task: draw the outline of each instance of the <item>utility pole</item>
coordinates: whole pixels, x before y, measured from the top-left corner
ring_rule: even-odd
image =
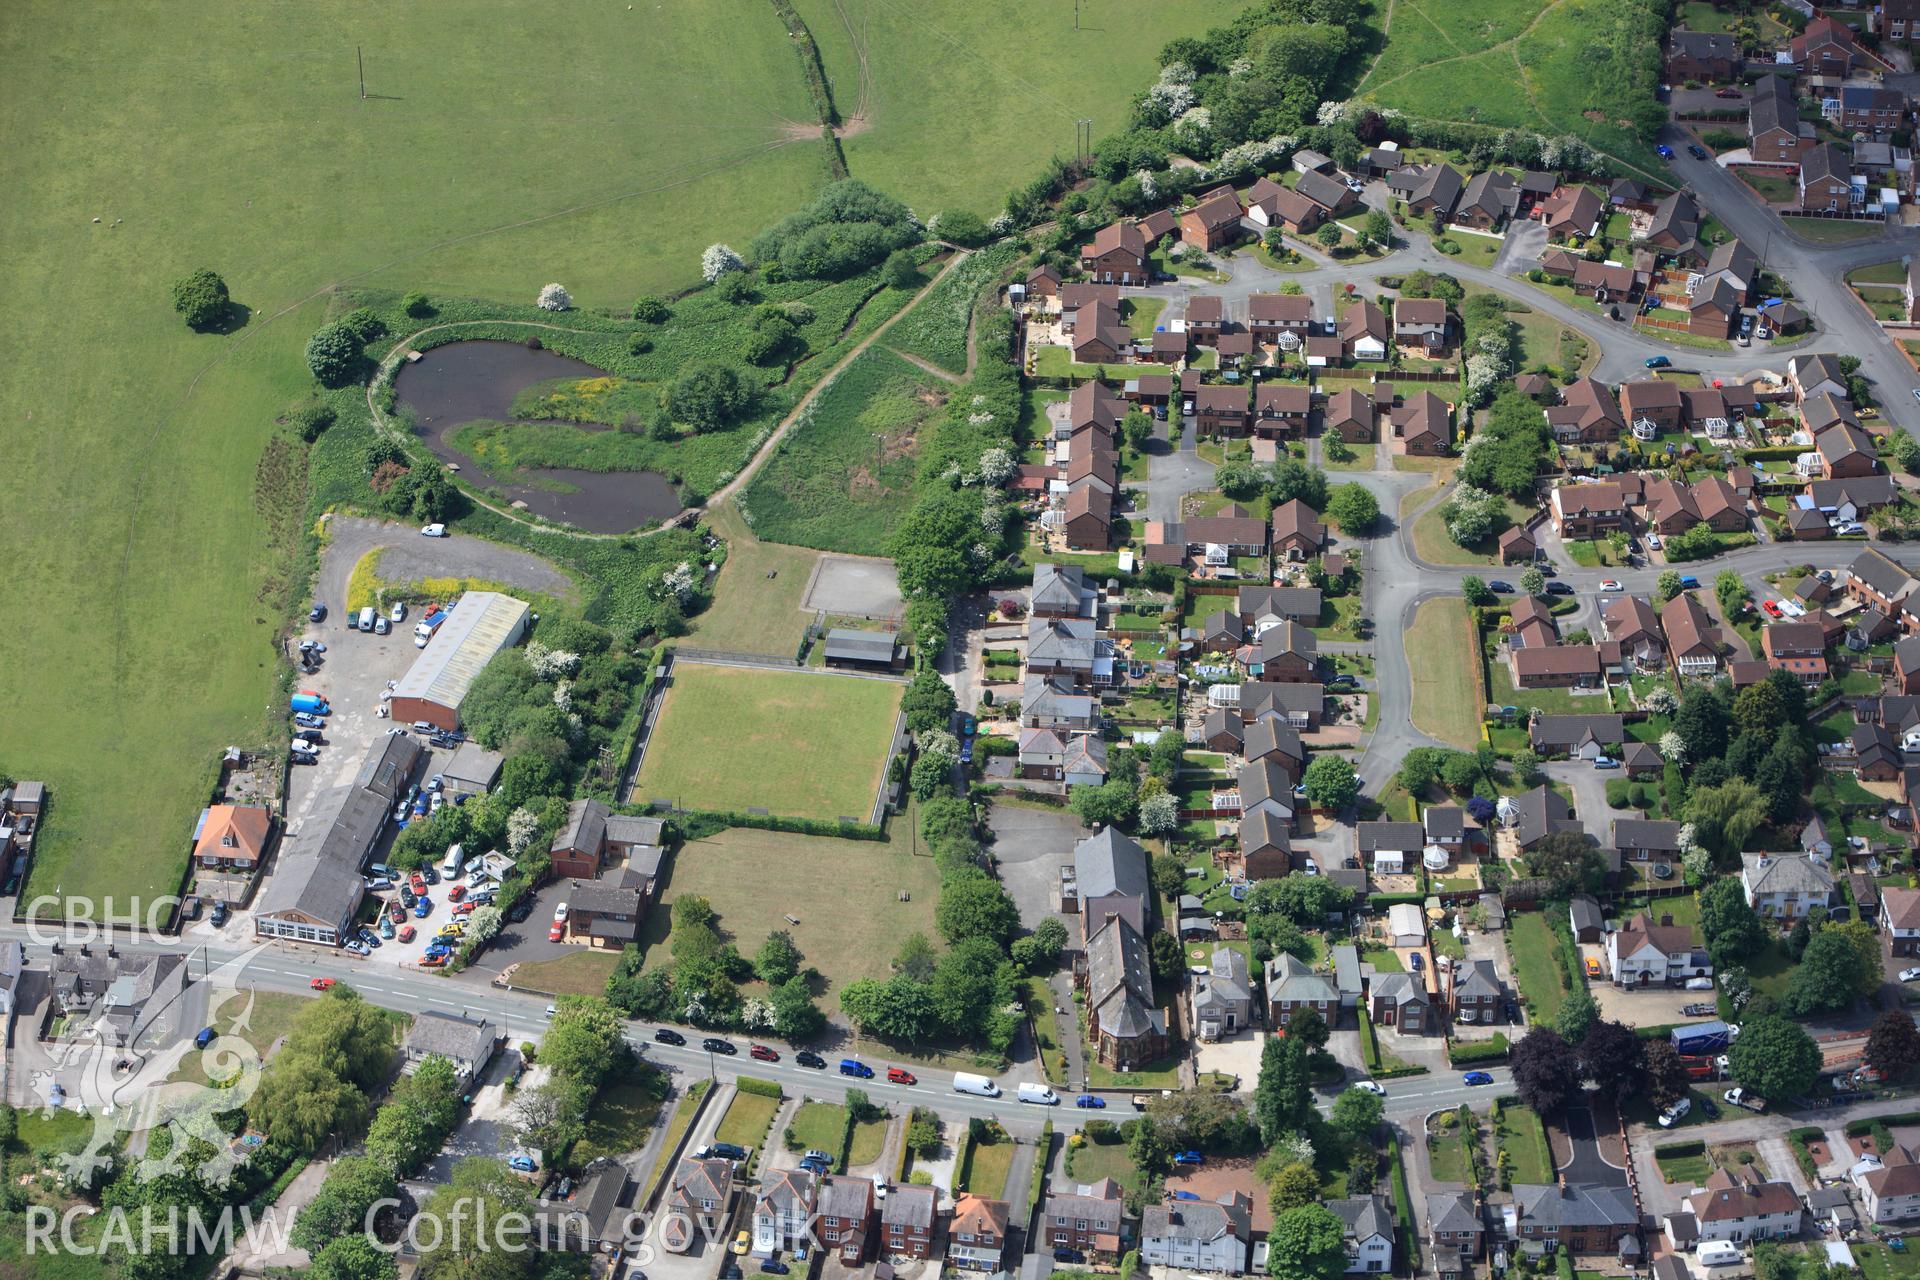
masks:
[[[359,76],[359,98],[364,101],[367,96],[364,75],[364,62],[362,48],[356,45],[356,58]]]
[[[1076,31],[1080,30],[1080,0],[1075,0],[1074,9],[1074,28]]]

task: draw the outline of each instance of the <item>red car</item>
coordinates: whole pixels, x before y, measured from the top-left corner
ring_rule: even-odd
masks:
[[[754,1059],[769,1062],[779,1062],[780,1055],[770,1047],[754,1043],[750,1048],[750,1056]]]
[[[907,1070],[896,1067],[890,1067],[887,1072],[887,1078],[889,1082],[897,1084],[912,1085],[917,1083],[917,1077]]]
[[[446,961],[446,956],[438,954],[422,956],[418,962],[419,967],[443,967]]]
[[[460,902],[465,896],[467,892],[467,886],[463,884],[455,884],[450,890],[448,894],[449,900],[456,903]]]
[[[416,935],[414,926],[410,924],[404,924],[397,932],[396,936],[398,941],[402,943],[411,943]]]
[[[404,923],[407,917],[406,907],[397,900],[389,902],[387,909],[389,917],[396,925]]]
[[[416,870],[409,876],[409,884],[412,890],[416,895],[423,896],[427,893],[427,884],[421,873]]]
[[[560,920],[555,920],[550,927],[549,936],[549,942],[560,942],[565,934],[565,923]]]
[[[1762,607],[1769,616],[1778,619],[1783,616],[1782,611],[1777,603],[1772,600],[1767,600],[1762,603]]]
[[[452,909],[452,915],[456,917],[466,916],[475,910],[476,904],[470,901],[457,903]]]
[[[329,977],[316,977],[310,981],[310,988],[317,991],[327,991],[336,985],[336,979]]]
[[[1716,98],[1731,99],[1735,99],[1739,98],[1743,95],[1739,89],[1729,87],[1716,90]]]

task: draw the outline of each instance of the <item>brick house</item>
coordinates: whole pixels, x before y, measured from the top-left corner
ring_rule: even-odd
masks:
[[[1601,219],[1604,209],[1601,196],[1590,187],[1576,184],[1560,187],[1545,199],[1541,207],[1541,220],[1546,226],[1551,240],[1561,240],[1592,235]]]
[[[1404,348],[1414,348],[1425,354],[1434,355],[1444,351],[1448,345],[1449,314],[1445,300],[1437,298],[1401,298],[1396,300],[1394,308],[1394,340]]]
[[[639,849],[660,846],[665,825],[661,819],[612,814],[606,805],[596,800],[584,799],[571,802],[566,823],[554,837],[550,846],[551,870],[556,878],[594,880],[608,861],[624,861]]]
[[[1271,520],[1271,544],[1274,555],[1284,559],[1299,561],[1308,560],[1319,554],[1325,540],[1325,527],[1314,510],[1297,498],[1290,500],[1274,510]]]
[[[1852,72],[1862,55],[1850,28],[1832,18],[1822,15],[1812,20],[1800,34],[1793,37],[1789,45],[1790,60],[1798,73],[1809,76],[1844,78]]]
[[[1516,1240],[1522,1250],[1535,1256],[1556,1247],[1574,1255],[1607,1255],[1638,1258],[1641,1254],[1638,1213],[1631,1192],[1625,1186],[1513,1185]]]
[[[1424,1034],[1432,1024],[1430,995],[1416,974],[1400,973],[1376,973],[1368,982],[1368,1007],[1370,1019],[1376,1027],[1394,1027],[1404,1034]]]
[[[264,807],[219,804],[210,806],[204,811],[196,834],[193,855],[195,865],[205,868],[250,872],[258,867],[263,857],[272,827],[272,813]]]
[[[855,1267],[866,1260],[876,1233],[874,1185],[870,1178],[845,1175],[828,1175],[822,1182],[817,1196],[815,1229],[821,1243],[838,1255],[842,1263]]]
[[[1738,44],[1733,37],[1725,33],[1709,33],[1677,29],[1671,33],[1666,54],[1666,78],[1676,84],[1689,80],[1715,82],[1730,80],[1740,67],[1742,60]]]
[[[1749,98],[1748,138],[1750,155],[1757,163],[1796,164],[1804,137],[1811,138],[1812,126],[1799,120],[1797,98],[1790,77],[1763,75],[1756,84]]]
[[[1069,490],[1062,505],[1062,527],[1071,548],[1103,551],[1110,549],[1112,542],[1112,494],[1094,485],[1086,485]]]
[[[1265,439],[1303,438],[1308,430],[1312,404],[1312,392],[1305,384],[1274,382],[1263,382],[1256,387],[1254,397],[1253,434]]]
[[[1674,383],[1658,379],[1642,379],[1622,383],[1619,394],[1622,410],[1628,423],[1637,426],[1644,421],[1657,431],[1678,429],[1683,424],[1684,400],[1681,388]]]
[[[1100,1063],[1121,1071],[1164,1057],[1170,1044],[1166,1015],[1156,1004],[1146,941],[1128,920],[1113,913],[1088,940],[1076,967],[1086,997],[1088,1036]]]
[[[1359,389],[1352,387],[1345,387],[1329,396],[1323,409],[1323,429],[1349,443],[1371,443],[1375,438],[1375,407],[1372,399]]]
[[[1198,387],[1193,396],[1196,431],[1201,435],[1245,436],[1248,430],[1248,392],[1244,385],[1209,384]]]
[[[963,1193],[958,1199],[947,1229],[947,1261],[961,1270],[996,1272],[1001,1271],[1008,1244],[1010,1206],[1007,1201]]]
[[[1350,305],[1339,320],[1339,337],[1345,356],[1354,360],[1379,361],[1387,358],[1388,325],[1384,312],[1371,301],[1359,300]]]
[[[891,1189],[880,1213],[880,1248],[882,1255],[890,1259],[925,1260],[933,1257],[937,1241],[940,1216],[938,1206],[939,1190],[932,1186],[901,1184]]]
[[[1446,456],[1453,442],[1451,407],[1433,392],[1422,391],[1412,396],[1393,410],[1391,419],[1395,437],[1402,440],[1405,452],[1409,456]]]
[[[1271,228],[1276,227],[1295,235],[1311,234],[1324,220],[1324,210],[1313,201],[1269,178],[1263,177],[1256,181],[1247,193],[1247,217],[1258,225]]]
[[[1550,505],[1556,531],[1564,538],[1591,539],[1625,529],[1627,520],[1627,504],[1623,489],[1616,480],[1591,484],[1561,485],[1552,490]]]
[[[1624,424],[1622,410],[1611,389],[1592,377],[1582,377],[1561,391],[1560,403],[1546,408],[1543,413],[1556,442],[1588,444],[1613,442],[1618,439]]]
[[[1800,207],[1807,210],[1844,211],[1851,207],[1852,188],[1850,164],[1845,154],[1832,144],[1821,144],[1801,153],[1797,188]]]
[[[1920,39],[1920,0],[1880,0],[1883,38],[1890,41],[1909,42]]]
[[[1255,294],[1248,299],[1248,325],[1256,342],[1273,344],[1284,334],[1290,333],[1303,340],[1313,327],[1312,300],[1307,295]]]
[[[1920,955],[1920,890],[1894,886],[1881,888],[1882,910],[1882,921],[1890,937],[1890,947],[1892,955],[1904,957]]]
[[[1188,245],[1203,252],[1209,252],[1233,243],[1240,238],[1242,210],[1237,197],[1229,186],[1211,192],[1192,208],[1182,213],[1180,219],[1181,238]]]
[[[1337,1027],[1341,995],[1332,980],[1289,953],[1278,953],[1268,961],[1265,971],[1269,1026],[1283,1030],[1297,1012],[1310,1008],[1322,1017],[1328,1027]]]
[[[1486,1227],[1473,1192],[1463,1190],[1430,1193],[1427,1198],[1427,1217],[1429,1225],[1429,1240],[1434,1249],[1452,1251],[1469,1260],[1480,1258],[1484,1245]]]
[[[1825,654],[1826,646],[1823,627],[1819,623],[1799,622],[1781,622],[1764,627],[1761,633],[1762,651],[1770,668],[1787,672],[1808,686],[1817,686],[1828,677],[1828,664]]]
[[[1894,131],[1903,127],[1910,106],[1906,94],[1898,89],[1870,86],[1846,85],[1840,89],[1840,127],[1848,134],[1861,133],[1878,140],[1884,140]]]
[[[1148,260],[1149,246],[1139,226],[1130,219],[1122,219],[1100,229],[1089,244],[1082,248],[1080,254],[1081,269],[1096,283],[1143,285],[1151,281]]]
[[[1123,1189],[1111,1177],[1093,1183],[1078,1185],[1072,1192],[1050,1194],[1045,1199],[1042,1211],[1046,1246],[1053,1249],[1071,1249],[1085,1255],[1090,1262],[1106,1265],[1114,1265],[1130,1245],[1131,1234]]]
[[[1450,976],[1449,1001],[1452,1015],[1457,1022],[1475,1025],[1491,1025],[1504,1021],[1503,1011],[1505,996],[1494,962],[1490,960],[1475,960],[1464,964],[1456,963],[1448,972]]]

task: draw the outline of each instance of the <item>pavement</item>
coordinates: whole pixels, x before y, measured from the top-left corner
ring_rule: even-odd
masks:
[[[329,540],[322,557],[317,598],[329,605],[328,625],[337,629],[343,622],[348,584],[354,567],[369,550],[386,549],[380,560],[381,579],[402,584],[438,577],[470,577],[564,598],[573,598],[577,593],[572,580],[550,563],[530,553],[492,541],[456,533],[436,540],[423,537],[415,526],[335,514],[326,518]]]

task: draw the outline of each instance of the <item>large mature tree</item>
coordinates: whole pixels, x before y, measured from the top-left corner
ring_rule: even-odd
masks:
[[[511,1247],[514,1241],[472,1228],[476,1221],[499,1223],[511,1214],[531,1215],[534,1207],[528,1185],[499,1161],[475,1157],[458,1161],[447,1184],[436,1190],[422,1207],[422,1216],[437,1219],[440,1230],[423,1229],[418,1237],[423,1243],[438,1240],[437,1246],[424,1252],[419,1273],[425,1280],[512,1280],[529,1274],[544,1255],[537,1250]],[[465,1223],[466,1230],[456,1229],[456,1222]]]
[[[1743,778],[1733,777],[1718,785],[1696,785],[1691,789],[1685,812],[1686,820],[1693,825],[1701,845],[1718,856],[1728,857],[1744,848],[1748,837],[1766,821],[1769,815],[1768,799],[1755,784]],[[1688,760],[1701,761],[1710,758],[1697,754],[1689,741]]]
[[[231,305],[228,288],[223,279],[210,269],[202,268],[175,282],[172,288],[173,307],[181,313],[190,327],[199,330],[213,328],[226,319]]]
[[[1699,894],[1701,928],[1707,943],[1710,956],[1716,967],[1724,968],[1752,956],[1766,943],[1764,926],[1746,899],[1743,884],[1735,877],[1721,877],[1706,885]]]
[[[1522,854],[1524,867],[1529,875],[1547,880],[1554,895],[1563,895],[1575,892],[1596,892],[1602,887],[1606,874],[1605,860],[1588,836],[1582,831],[1570,830],[1551,833]]]
[[[1308,799],[1315,807],[1335,812],[1343,810],[1357,799],[1360,789],[1359,780],[1352,764],[1343,756],[1332,754],[1316,754],[1305,770],[1302,781]]]
[[[365,1155],[348,1155],[334,1161],[317,1193],[299,1212],[289,1239],[295,1247],[314,1252],[336,1237],[360,1233],[368,1227],[367,1214],[375,1203],[395,1196],[398,1184],[393,1171]]]
[[[1872,1026],[1864,1052],[1864,1062],[1888,1080],[1898,1080],[1920,1065],[1920,1028],[1916,1028],[1913,1016],[1903,1009],[1893,1009],[1883,1013]]]
[[[1344,911],[1352,905],[1355,893],[1324,876],[1314,876],[1296,872],[1283,877],[1256,881],[1250,887],[1243,904],[1245,913],[1250,917],[1276,912],[1306,928],[1318,928],[1325,924],[1330,914]]]
[[[395,1280],[399,1272],[394,1253],[376,1245],[373,1240],[356,1228],[354,1232],[330,1240],[311,1257],[311,1265],[306,1274],[314,1280]]]
[[[1569,1044],[1578,1045],[1582,1043],[1599,1017],[1598,1005],[1583,986],[1572,991],[1555,1016],[1553,1026]]]
[[[1380,1095],[1357,1087],[1348,1087],[1336,1098],[1330,1114],[1331,1123],[1354,1143],[1364,1143],[1378,1127],[1384,1116],[1384,1101]]]
[[[1643,1092],[1647,1086],[1644,1043],[1633,1029],[1617,1021],[1603,1020],[1593,1023],[1578,1046],[1577,1055],[1583,1077],[1618,1103]]]
[[[942,888],[936,911],[936,923],[944,937],[952,942],[971,937],[985,938],[1004,946],[1019,929],[1018,911],[1004,889],[997,882],[978,874],[956,880]]]
[[[1858,949],[1844,933],[1829,926],[1814,934],[1794,970],[1782,999],[1782,1007],[1796,1018],[1848,1009],[1858,997],[1869,972]]]
[[[1579,1067],[1573,1050],[1559,1034],[1551,1028],[1536,1025],[1514,1046],[1511,1057],[1514,1085],[1522,1101],[1540,1115],[1557,1115],[1579,1092]]]
[[[1318,1174],[1308,1164],[1295,1162],[1287,1165],[1274,1176],[1270,1184],[1270,1208],[1275,1217],[1297,1208],[1317,1203],[1320,1197],[1320,1182]]]
[[[441,1147],[457,1121],[461,1097],[458,1077],[449,1059],[431,1054],[396,1085],[388,1101],[380,1108],[366,1137],[367,1154],[388,1164],[398,1175],[409,1176]]]
[[[609,1072],[629,1061],[632,1053],[624,1034],[623,1019],[603,998],[565,995],[556,1002],[555,1012],[540,1048],[540,1061],[553,1075],[581,1083],[589,1089],[596,1089]]]
[[[1321,1204],[1309,1204],[1289,1210],[1277,1216],[1269,1234],[1269,1274],[1279,1280],[1342,1280],[1347,1261],[1341,1220]]]
[[[1727,1053],[1731,1074],[1742,1087],[1766,1098],[1783,1101],[1807,1094],[1814,1086],[1823,1060],[1818,1046],[1802,1027],[1778,1015],[1760,1015],[1746,1019]]]
[[[1379,506],[1374,494],[1359,482],[1348,482],[1337,487],[1330,493],[1327,515],[1345,533],[1351,536],[1363,536],[1371,531],[1379,517]]]
[[[932,667],[922,667],[915,675],[902,697],[901,707],[911,731],[918,733],[947,728],[950,717],[957,705],[953,690]]]
[[[1670,1040],[1661,1039],[1647,1041],[1643,1049],[1646,1081],[1649,1096],[1656,1106],[1663,1109],[1687,1094],[1690,1084],[1685,1065]]]
[[[1146,1119],[1162,1138],[1175,1149],[1192,1148],[1225,1152],[1241,1152],[1253,1149],[1260,1142],[1260,1133],[1252,1115],[1235,1095],[1208,1091],[1184,1090],[1152,1099],[1148,1104]]]
[[[812,1040],[825,1028],[826,1018],[815,1002],[806,976],[797,975],[771,990],[769,998],[774,1010],[775,1029],[790,1042],[802,1043]]]
[[[1282,1134],[1297,1130],[1306,1123],[1312,1108],[1311,1078],[1307,1063],[1308,1047],[1296,1038],[1272,1036],[1265,1041],[1253,1099],[1254,1116],[1263,1141],[1270,1146]]]
[[[760,979],[771,986],[778,986],[798,974],[802,957],[789,932],[781,929],[769,934],[755,958],[755,970]]]

